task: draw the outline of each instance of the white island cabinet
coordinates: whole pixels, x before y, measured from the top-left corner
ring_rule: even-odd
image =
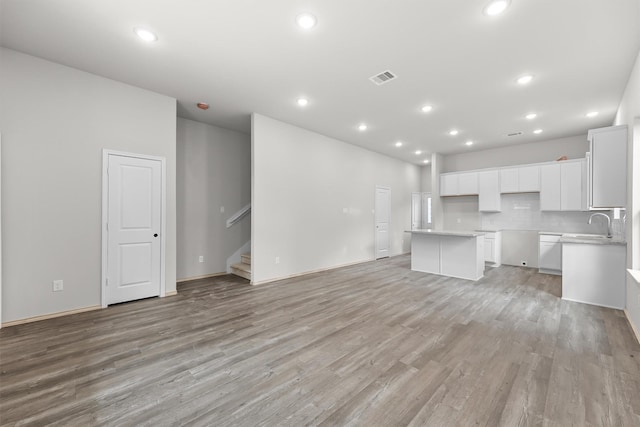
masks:
[[[562,299],[617,309],[624,309],[626,297],[625,281],[626,243],[620,240],[598,236],[576,235],[564,234],[560,240],[562,247]]]
[[[485,264],[484,259],[484,232],[469,232],[433,230],[411,230],[411,258],[411,270],[471,280],[478,280],[483,277]]]

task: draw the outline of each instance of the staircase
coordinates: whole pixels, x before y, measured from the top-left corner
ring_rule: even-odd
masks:
[[[249,280],[251,280],[251,253],[241,255],[241,263],[231,265],[231,273]]]

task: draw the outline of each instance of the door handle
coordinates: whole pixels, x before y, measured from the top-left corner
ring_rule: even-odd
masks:
[[[157,237],[159,235],[156,233],[155,232],[154,237]]]

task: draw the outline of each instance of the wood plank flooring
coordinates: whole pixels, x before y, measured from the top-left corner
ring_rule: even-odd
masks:
[[[640,426],[640,348],[622,312],[560,300],[561,278],[518,267],[489,268],[484,279],[473,282],[409,271],[409,256],[402,256],[254,287],[239,277],[222,276],[180,284],[178,296],[132,302],[97,311],[7,328],[0,330],[0,425],[119,426],[525,426]]]

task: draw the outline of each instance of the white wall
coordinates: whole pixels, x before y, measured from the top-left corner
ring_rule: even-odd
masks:
[[[614,122],[617,125],[624,124],[628,125],[629,133],[628,155],[627,208],[627,268],[640,270],[640,53],[636,59],[635,65],[629,79]],[[635,328],[636,333],[640,333],[640,284],[628,276],[627,281],[626,310],[628,318]]]
[[[448,155],[444,156],[443,161],[442,172],[452,172],[523,164],[553,161],[563,155],[570,159],[584,158],[588,148],[587,135],[580,135],[570,137],[525,144],[514,145],[491,149]]]
[[[431,192],[432,188],[431,179],[431,165],[425,165],[420,168],[421,170],[421,182],[420,186],[421,188],[421,192]]]
[[[241,221],[230,228],[226,228],[226,220],[251,201],[251,140],[249,135],[189,120],[178,118],[177,126],[177,276],[179,280],[209,275],[226,271],[226,259],[251,238],[250,225],[250,216],[245,216]],[[205,261],[201,264],[198,259],[202,255]]]
[[[374,259],[374,193],[376,184],[391,187],[391,256],[410,251],[410,235],[403,232],[410,229],[411,211],[411,193],[420,191],[420,167],[394,159],[303,129],[256,114],[252,117],[252,271],[254,284],[311,271]],[[280,264],[275,264],[275,257],[280,258]]]
[[[0,47],[0,127],[2,134],[3,279],[2,322],[100,305],[101,284],[101,196],[102,148],[166,157],[167,171],[166,292],[176,291],[176,229],[175,146],[176,104],[174,99]],[[64,279],[64,291],[52,293],[53,279]]]

